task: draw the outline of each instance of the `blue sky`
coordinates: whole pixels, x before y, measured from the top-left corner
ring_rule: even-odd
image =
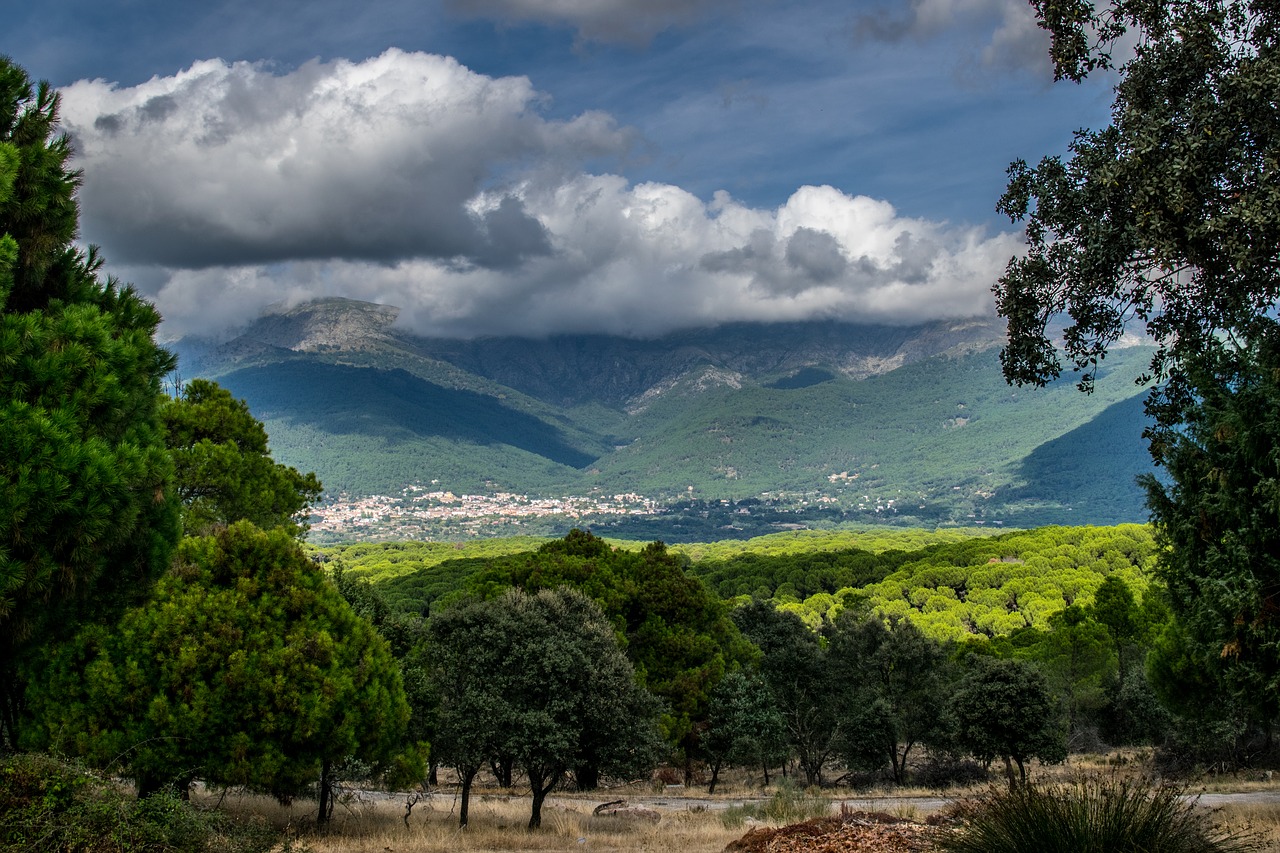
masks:
[[[399,305],[402,322],[424,333],[453,335],[603,331],[640,336],[728,321],[821,318],[908,323],[990,311],[989,287],[1020,242],[1015,228],[993,211],[1009,160],[1062,152],[1073,130],[1107,122],[1109,80],[1054,85],[1045,57],[1046,42],[1022,0],[911,0],[900,2],[741,0],[314,0],[304,3],[57,0],[9,11],[0,51],[63,90],[64,119],[87,177],[81,194],[83,238],[101,245],[111,270],[157,300],[169,334],[225,334],[265,310],[318,296],[341,295]]]

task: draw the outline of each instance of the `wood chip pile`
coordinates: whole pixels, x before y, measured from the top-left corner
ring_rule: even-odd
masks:
[[[856,812],[837,817],[816,818],[805,822],[777,828],[765,827],[755,828],[725,848],[725,853],[933,853],[936,849],[930,841],[941,831],[938,820],[922,823],[895,817],[885,813]]]

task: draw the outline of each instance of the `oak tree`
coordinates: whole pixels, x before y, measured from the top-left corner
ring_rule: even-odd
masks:
[[[1035,167],[1015,161],[999,209],[1026,226],[1027,254],[1013,260],[995,288],[1000,314],[1008,320],[1009,341],[1001,356],[1006,377],[1018,383],[1042,384],[1058,376],[1063,364],[1048,332],[1058,317],[1067,317],[1062,341],[1067,360],[1084,372],[1082,385],[1090,387],[1098,362],[1136,319],[1159,344],[1152,373],[1179,385],[1186,365],[1197,362],[1205,346],[1227,335],[1244,347],[1275,322],[1273,310],[1280,291],[1280,106],[1273,94],[1280,85],[1280,9],[1265,0],[1201,0],[1166,4],[1147,0],[1032,0],[1041,25],[1052,36],[1052,57],[1059,78],[1078,80],[1098,69],[1118,68],[1110,126],[1076,133],[1069,158],[1046,157]]]
[[[981,760],[1002,759],[1010,788],[1026,781],[1026,764],[1032,757],[1046,763],[1062,762],[1067,756],[1066,739],[1058,718],[1058,705],[1044,678],[1034,666],[1017,660],[1004,660],[975,655],[969,658],[969,667],[949,701],[950,711],[954,716],[960,744]],[[1018,768],[1018,776],[1014,777],[1013,764]]]
[[[619,647],[611,624],[594,602],[573,589],[559,587],[530,594],[515,588],[492,600],[472,600],[432,617],[429,627],[441,701],[437,733],[439,747],[466,780],[489,756],[508,755],[524,770],[533,794],[529,829],[540,827],[543,801],[574,768],[588,761],[607,774],[626,777],[648,771],[656,760],[659,741],[655,723],[658,703],[637,684],[633,668]],[[465,826],[465,806],[460,817]]]

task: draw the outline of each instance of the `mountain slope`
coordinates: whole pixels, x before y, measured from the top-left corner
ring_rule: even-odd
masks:
[[[394,493],[413,481],[463,492],[502,490],[538,494],[639,492],[660,499],[740,500],[765,495],[862,517],[928,524],[987,519],[1012,524],[1141,520],[1144,516],[1132,473],[1142,466],[1140,389],[1132,383],[1150,356],[1142,347],[1115,351],[1095,395],[1081,395],[1067,379],[1040,390],[1005,386],[997,365],[998,326],[982,319],[911,327],[873,327],[825,322],[727,326],[642,341],[602,336],[457,341],[418,338],[397,327],[393,308],[343,300],[326,300],[265,317],[228,343],[178,342],[183,374],[213,377],[246,400],[269,429],[276,458],[318,474],[332,492]]]

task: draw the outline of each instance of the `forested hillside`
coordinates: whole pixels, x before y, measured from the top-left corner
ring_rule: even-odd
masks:
[[[985,531],[880,531],[781,534],[740,542],[696,544],[668,548],[690,576],[698,578],[722,601],[771,600],[815,628],[847,608],[908,618],[937,640],[989,639],[1029,627],[1047,629],[1049,618],[1073,604],[1087,605],[1105,577],[1123,580],[1140,601],[1149,582],[1157,550],[1149,528],[1139,524],[1113,527],[1051,527],[993,535]],[[488,578],[514,572],[536,575],[541,545],[532,540],[494,540],[490,543],[471,543],[459,551],[453,546],[425,543],[368,544],[317,548],[316,553],[349,576],[373,583],[396,605],[418,611],[484,588]],[[641,549],[640,543],[613,542],[611,549],[593,553],[593,559],[620,559]]]

